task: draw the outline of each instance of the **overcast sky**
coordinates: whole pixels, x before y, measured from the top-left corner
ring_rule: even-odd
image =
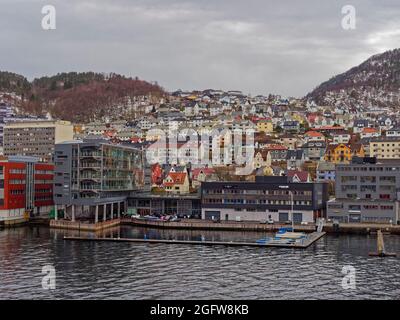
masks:
[[[357,1],[283,0],[117,0],[0,0],[0,69],[23,74],[30,79],[65,71],[83,71],[114,72],[151,81],[156,81],[167,90],[213,89],[241,90],[252,95],[273,93],[294,96],[303,96],[323,81],[360,63],[371,55],[400,46],[400,11],[399,0],[361,0]],[[352,4],[356,9],[356,30],[344,30],[341,26],[342,6]],[[42,30],[42,7],[48,3],[56,7],[56,30]]]

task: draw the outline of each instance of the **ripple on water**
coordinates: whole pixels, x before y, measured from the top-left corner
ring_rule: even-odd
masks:
[[[375,237],[355,236],[327,236],[306,250],[279,249],[273,248],[268,249],[244,247],[213,247],[153,244],[71,242],[61,239],[67,233],[41,228],[20,228],[0,231],[0,299],[164,299],[400,299],[400,266],[398,258],[379,259],[369,257],[367,253],[375,248]],[[211,239],[224,241],[239,240],[253,241],[264,235],[255,233],[156,230],[122,227],[118,232],[125,237],[142,237],[182,239]],[[55,266],[57,274],[57,290],[47,291],[41,288],[42,266],[47,264]],[[344,290],[341,286],[343,275],[342,268],[345,264],[356,267],[356,290]],[[386,236],[386,246],[396,252],[400,246],[400,237]]]

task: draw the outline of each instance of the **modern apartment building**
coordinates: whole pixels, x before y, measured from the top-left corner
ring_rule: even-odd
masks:
[[[23,221],[27,218],[32,215],[48,214],[53,207],[53,188],[54,166],[53,164],[38,163],[38,159],[30,157],[4,157],[0,159],[0,222],[6,224],[10,224]]]
[[[374,138],[370,140],[370,156],[379,159],[400,159],[400,137],[383,137],[381,138]]]
[[[47,162],[52,162],[54,153],[55,144],[73,139],[73,125],[67,121],[55,121],[47,120],[45,121],[34,121],[12,122],[7,123],[4,127],[3,139],[4,155],[7,156],[29,156],[38,157],[40,161]]]
[[[88,139],[86,140],[78,140],[57,144],[55,150],[55,175],[54,198],[56,210],[63,209],[67,216],[74,222],[76,216],[91,219],[98,223],[99,219],[105,220],[119,216],[121,212],[126,211],[126,199],[132,192],[144,189],[144,163],[143,152],[130,146],[112,144],[104,140],[98,139]]]
[[[378,160],[375,158],[354,158],[351,164],[341,164],[336,166],[336,199],[330,200],[327,205],[328,218],[344,222],[391,222],[396,223],[399,219],[400,160]]]
[[[326,203],[328,199],[328,191],[327,184],[323,183],[297,183],[289,182],[288,177],[266,176],[256,177],[256,182],[204,182],[201,187],[202,205],[202,218],[205,219],[253,221],[257,221],[271,219],[275,221],[284,222],[293,220],[295,223],[308,222],[313,222],[319,217],[325,217],[325,213]],[[293,204],[293,213],[290,212]]]

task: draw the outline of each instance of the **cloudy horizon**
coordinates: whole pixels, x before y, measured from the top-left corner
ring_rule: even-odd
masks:
[[[400,47],[400,11],[397,0],[374,1],[370,0],[320,2],[316,0],[300,1],[281,0],[280,2],[256,0],[245,1],[233,0],[130,0],[87,0],[81,1],[1,0],[0,23],[1,31],[0,70],[19,73],[31,80],[36,77],[71,71],[113,72],[150,81],[156,81],[168,91],[203,89],[239,90],[253,95],[270,93],[302,97],[322,82],[361,63],[372,55]],[[56,30],[42,30],[42,6],[52,4],[56,9]],[[356,30],[344,30],[341,25],[343,15],[340,9],[349,4],[356,8]]]

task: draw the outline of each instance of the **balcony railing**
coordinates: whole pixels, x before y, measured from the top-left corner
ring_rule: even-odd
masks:
[[[82,157],[101,157],[102,155],[102,153],[100,152],[81,152],[80,155]]]
[[[80,165],[81,168],[101,168],[101,163],[99,162],[81,162]]]

